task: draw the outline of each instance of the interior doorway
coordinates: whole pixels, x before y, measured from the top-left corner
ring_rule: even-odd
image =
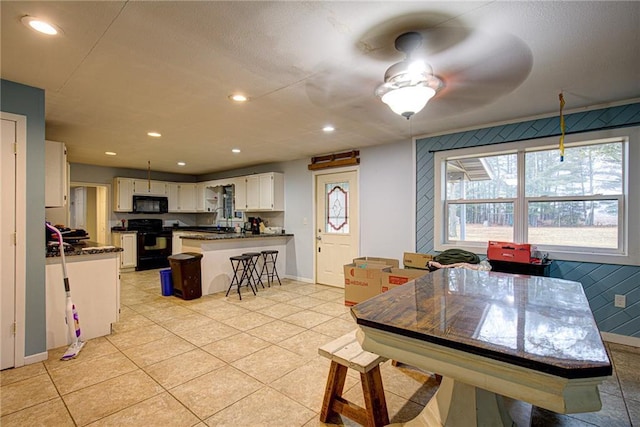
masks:
[[[69,224],[70,228],[81,229],[86,230],[91,240],[105,245],[110,243],[110,228],[108,223],[109,213],[109,185],[92,183],[76,182],[71,182],[70,186],[69,209]]]
[[[357,169],[337,172],[318,173],[315,177],[316,184],[315,195],[316,204],[315,225],[315,251],[316,283],[324,284],[339,287],[344,287],[344,276],[343,267],[359,255],[359,214],[358,191],[358,174]]]

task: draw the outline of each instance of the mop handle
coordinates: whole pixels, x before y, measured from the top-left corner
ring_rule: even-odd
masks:
[[[59,244],[59,250],[61,258],[61,262],[63,275],[64,284],[66,293],[70,293],[69,281],[67,275],[65,258],[64,245],[63,238],[61,232],[55,227],[45,222],[45,226],[57,235],[58,240]]]

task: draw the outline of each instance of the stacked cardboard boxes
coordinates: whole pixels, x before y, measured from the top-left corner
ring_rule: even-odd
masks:
[[[345,305],[351,306],[406,283],[428,273],[426,270],[421,270],[399,269],[399,260],[386,258],[370,257],[361,257],[353,260],[353,262],[344,266],[345,288]]]

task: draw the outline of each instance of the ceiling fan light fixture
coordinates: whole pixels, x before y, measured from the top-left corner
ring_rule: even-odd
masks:
[[[380,97],[382,101],[390,107],[392,111],[409,119],[412,115],[420,112],[437,92],[444,87],[444,83],[438,77],[434,76],[431,66],[420,59],[413,59],[412,54],[421,43],[422,37],[419,33],[411,32],[400,35],[396,40],[395,45],[396,49],[407,54],[405,59],[390,66],[386,71],[384,77],[384,83],[378,86],[375,91],[376,96]]]
[[[405,86],[387,92],[381,96],[381,100],[395,113],[405,117],[408,119],[413,115],[421,111],[426,105],[429,100],[434,96],[436,92],[433,88],[426,86]]]

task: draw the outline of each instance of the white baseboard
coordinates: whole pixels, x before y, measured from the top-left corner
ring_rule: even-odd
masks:
[[[302,277],[291,276],[289,275],[285,275],[284,278],[285,278],[302,282],[307,283],[311,283],[311,284],[315,283],[313,279],[306,278]]]
[[[39,353],[33,355],[25,356],[24,359],[24,364],[27,365],[35,363],[44,361],[48,359],[48,353],[46,350],[45,352]]]
[[[633,337],[622,335],[604,332],[602,332],[601,335],[604,341],[612,343],[620,344],[640,348],[640,338]]]

